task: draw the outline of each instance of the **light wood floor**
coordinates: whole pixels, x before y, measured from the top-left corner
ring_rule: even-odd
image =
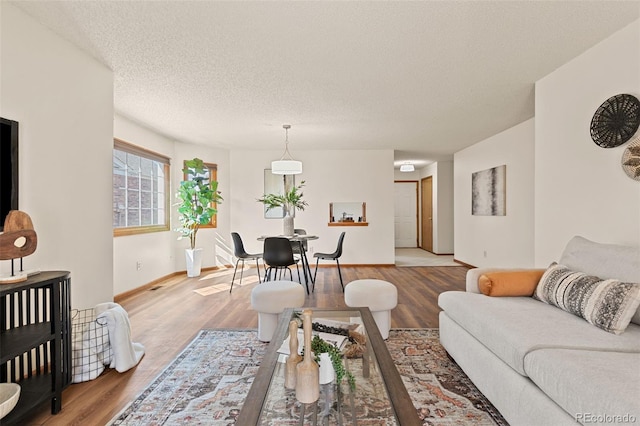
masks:
[[[204,272],[199,278],[173,277],[151,289],[130,296],[119,302],[129,314],[133,333],[133,341],[143,343],[147,352],[137,367],[124,373],[109,369],[93,381],[70,385],[63,393],[63,409],[58,415],[51,415],[46,405],[27,424],[35,425],[104,425],[141,392],[202,329],[225,328],[257,328],[257,314],[250,307],[250,291],[257,283],[255,269],[246,270],[242,286],[234,285],[233,292],[228,294],[233,269],[220,271]],[[437,297],[442,291],[464,289],[464,278],[468,268],[461,266],[444,267],[381,267],[342,267],[344,283],[358,279],[369,278],[382,279],[394,283],[398,289],[398,306],[392,313],[392,327],[405,328],[438,328],[438,314]],[[315,292],[306,298],[306,307],[345,307],[336,267],[319,268]]]

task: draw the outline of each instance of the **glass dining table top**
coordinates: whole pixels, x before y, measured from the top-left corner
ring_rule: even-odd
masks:
[[[356,358],[343,358],[345,369],[355,377],[355,389],[351,387],[345,377],[339,385],[334,381],[320,386],[320,396],[317,402],[306,404],[296,401],[295,390],[284,388],[286,355],[281,354],[288,346],[288,323],[300,309],[288,309],[282,314],[280,322],[243,406],[236,425],[377,425],[381,426],[402,425],[421,425],[414,407],[368,308],[317,309],[312,307],[314,323],[328,323],[353,324],[357,331],[365,336],[364,355]]]
[[[319,237],[315,235],[301,234],[295,234],[290,236],[282,235],[262,235],[256,239],[259,241],[264,241],[264,239],[272,237],[285,238],[290,240],[291,241],[317,240]]]

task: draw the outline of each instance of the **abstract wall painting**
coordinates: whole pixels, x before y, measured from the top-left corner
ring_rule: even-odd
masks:
[[[506,164],[489,169],[472,173],[472,215],[491,216],[506,216]]]

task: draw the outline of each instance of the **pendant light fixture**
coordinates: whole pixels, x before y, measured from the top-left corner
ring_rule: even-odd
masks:
[[[272,161],[271,166],[272,174],[285,175],[293,175],[302,173],[302,162],[294,160],[289,152],[288,147],[288,131],[292,126],[284,123],[283,127],[286,133],[285,142],[285,150],[280,160]]]
[[[413,172],[415,169],[414,165],[408,162],[406,163],[401,165],[400,167],[400,171],[403,172]]]

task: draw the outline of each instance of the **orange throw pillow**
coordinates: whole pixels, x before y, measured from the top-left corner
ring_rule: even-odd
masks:
[[[479,277],[478,284],[478,288],[484,295],[491,296],[532,296],[545,270],[546,269],[533,269],[529,270],[520,270],[496,272],[484,274]]]

